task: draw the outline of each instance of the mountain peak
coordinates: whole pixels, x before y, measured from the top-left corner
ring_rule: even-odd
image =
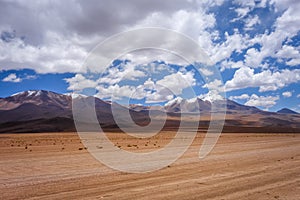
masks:
[[[42,92],[42,90],[29,90],[27,91],[19,92],[12,95],[10,96],[17,96],[21,95],[34,96],[40,95]]]
[[[283,109],[277,111],[277,113],[286,114],[300,114],[292,110],[287,108],[283,108]]]
[[[52,94],[53,95],[61,95],[59,94],[51,91],[41,90],[26,90],[28,91],[19,92],[12,95],[10,97],[24,96],[29,97],[35,97],[43,95],[43,94],[46,95]]]
[[[177,97],[169,101],[164,105],[166,106],[170,106],[174,104],[180,104],[184,99],[181,97]]]
[[[1,99],[0,104],[0,110],[7,110],[16,108],[21,105],[27,103],[37,105],[54,105],[60,107],[70,107],[71,103],[70,104],[71,97],[53,92],[44,90],[27,90],[29,91],[20,92],[8,97],[4,98]]]

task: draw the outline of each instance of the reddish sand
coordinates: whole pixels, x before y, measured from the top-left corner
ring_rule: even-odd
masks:
[[[73,133],[45,133],[41,134],[0,134],[0,199],[144,199],[231,199],[278,199],[295,200],[300,198],[300,134],[223,134],[212,152],[203,160],[198,159],[198,151],[204,135],[199,135],[183,157],[168,167],[154,172],[142,174],[132,174],[120,172],[108,168],[93,158],[82,145],[77,135]],[[109,134],[110,139],[118,146],[130,151],[150,151],[156,148],[161,148],[170,141],[174,134],[169,132],[164,132],[158,136],[148,139],[138,140],[116,133]]]

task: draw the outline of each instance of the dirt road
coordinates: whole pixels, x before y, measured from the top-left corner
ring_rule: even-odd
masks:
[[[45,133],[41,134],[0,134],[0,199],[152,199],[230,199],[276,199],[297,200],[300,196],[300,134],[223,134],[212,152],[201,161],[197,158],[203,135],[198,136],[186,153],[177,161],[171,165],[158,171],[142,174],[132,174],[115,171],[103,165],[94,159],[84,148],[76,134],[72,133]],[[124,135],[113,133],[109,134],[110,139],[119,147],[132,151],[150,151],[156,148],[162,148],[175,134],[167,132],[155,138],[136,141],[129,138],[124,139]]]

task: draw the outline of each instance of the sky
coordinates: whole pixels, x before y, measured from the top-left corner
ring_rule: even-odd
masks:
[[[224,90],[226,97],[239,103],[260,108],[264,110],[275,111],[285,107],[300,112],[300,0],[235,0],[231,1],[221,0],[186,0],[168,0],[164,1],[154,0],[97,1],[91,0],[42,1],[0,0],[0,97],[6,97],[23,90],[48,90],[60,93],[80,92],[96,96],[103,99],[112,99],[119,102],[125,102],[147,104],[163,104],[177,97],[211,99],[218,98],[218,91]],[[217,69],[222,79],[205,79],[212,75],[211,67],[200,68],[200,74],[198,68],[177,55],[161,49],[145,49],[124,53],[111,61],[101,73],[92,70],[85,64],[96,47],[116,34],[149,27],[156,27],[174,31],[187,37],[196,42],[210,60],[213,68]],[[116,43],[105,53],[112,54],[121,49],[122,43]],[[135,45],[139,37],[132,37],[125,45]],[[153,43],[158,43],[161,38],[153,36]],[[170,48],[176,48],[177,43],[175,41]]]

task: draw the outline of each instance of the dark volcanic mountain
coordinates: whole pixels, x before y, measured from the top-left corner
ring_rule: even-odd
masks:
[[[0,123],[7,122],[22,121],[26,121],[40,119],[49,119],[57,117],[62,117],[71,118],[72,113],[71,110],[72,105],[71,104],[71,100],[72,100],[71,96],[58,94],[56,93],[42,90],[40,91],[27,91],[16,94],[6,98],[0,99]]]
[[[288,114],[300,114],[296,112],[287,108],[283,108],[283,109],[277,111],[277,113]]]
[[[80,114],[89,109],[86,102],[93,101],[97,119],[102,128],[112,131],[119,130],[119,124],[123,127],[129,126],[129,120],[140,126],[144,126],[150,123],[157,123],[161,121],[161,116],[167,113],[168,119],[164,127],[166,129],[174,130],[179,126],[182,113],[186,114],[184,120],[190,120],[199,121],[199,128],[204,129],[208,127],[210,120],[212,102],[203,100],[199,98],[188,99],[177,98],[169,102],[164,106],[156,106],[130,105],[128,108],[113,102],[105,101],[97,98],[84,96],[77,96],[72,99],[72,95],[64,95],[48,91],[41,90],[39,91],[27,91],[16,94],[6,98],[0,98],[0,132],[47,132],[76,131],[72,111],[72,101],[82,103],[78,110]],[[287,112],[285,108],[283,112],[277,113],[263,111],[255,107],[245,106],[230,100],[223,99],[214,101],[217,105],[222,105],[226,104],[226,119],[223,131],[226,132],[300,132],[300,115],[295,113]],[[86,125],[87,130],[89,130],[89,113],[85,113],[88,115],[81,118]],[[193,113],[197,112],[200,110],[201,119],[197,118]],[[155,117],[150,120],[149,114]]]
[[[43,132],[66,131],[75,131],[75,126],[73,120],[72,109],[72,99],[71,95],[64,95],[48,91],[41,90],[39,91],[27,91],[15,94],[9,97],[0,99],[0,132]],[[78,96],[73,100],[81,101],[82,105],[91,100],[94,101],[97,118],[102,127],[117,128],[112,112],[112,106],[115,113],[116,111],[121,117],[128,113],[128,109],[116,103],[113,103],[92,97]],[[143,113],[130,110],[130,114],[137,124],[147,124],[149,121],[147,113]]]

